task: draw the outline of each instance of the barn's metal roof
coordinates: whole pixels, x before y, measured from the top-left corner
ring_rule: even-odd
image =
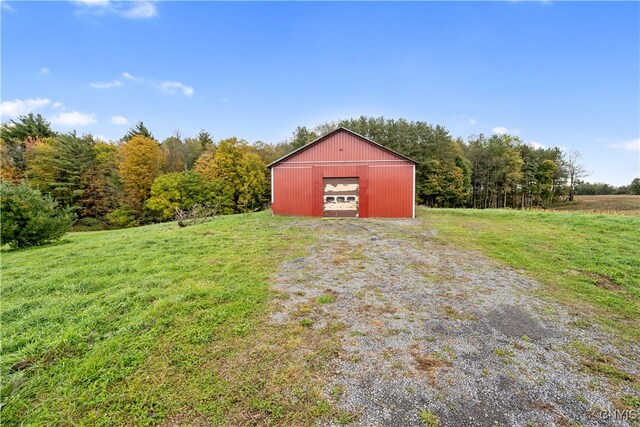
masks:
[[[266,166],[270,168],[296,154],[307,149],[316,144],[341,131],[345,131],[383,150],[393,154],[411,162],[419,166],[419,163],[414,160],[380,144],[351,130],[341,126],[333,131],[314,140],[301,147],[274,161]]]

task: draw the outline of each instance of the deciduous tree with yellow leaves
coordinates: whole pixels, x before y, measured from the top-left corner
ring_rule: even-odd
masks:
[[[223,192],[229,196],[237,212],[243,212],[258,209],[264,204],[268,183],[266,175],[266,166],[260,157],[245,141],[241,141],[236,138],[230,138],[219,142],[215,151],[206,152],[196,161],[195,170],[210,181],[219,183]]]
[[[164,153],[157,142],[145,136],[138,135],[133,137],[121,146],[119,153],[120,157],[119,170],[125,194],[125,202],[140,215],[142,211],[145,200],[149,198],[151,187],[156,177],[160,175],[162,166],[164,163]]]

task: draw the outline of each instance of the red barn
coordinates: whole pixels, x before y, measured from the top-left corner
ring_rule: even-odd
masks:
[[[370,140],[345,128],[339,128],[334,131],[292,152],[268,165],[271,170],[271,198],[273,214],[281,215],[320,216],[331,217],[360,217],[415,218],[415,167],[417,162]]]

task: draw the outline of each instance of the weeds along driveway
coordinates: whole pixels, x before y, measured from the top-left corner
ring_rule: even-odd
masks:
[[[639,347],[619,349],[610,344],[612,338],[595,328],[578,328],[572,325],[586,320],[569,315],[563,307],[533,296],[539,284],[509,268],[500,266],[478,254],[434,242],[434,231],[424,231],[414,220],[360,220],[298,221],[319,237],[309,256],[286,262],[274,280],[276,289],[289,297],[281,300],[271,319],[275,323],[295,321],[313,328],[321,328],[329,323],[338,325],[342,351],[330,363],[325,394],[343,414],[339,419],[322,420],[321,425],[337,424],[402,426],[417,425],[472,426],[634,425],[632,420],[613,420],[629,399],[638,399]]]

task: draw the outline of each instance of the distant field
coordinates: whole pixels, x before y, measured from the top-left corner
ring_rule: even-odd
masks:
[[[598,213],[605,213],[631,215],[640,215],[640,195],[577,195],[573,203],[568,203],[554,207],[550,210],[567,211],[578,211]]]

